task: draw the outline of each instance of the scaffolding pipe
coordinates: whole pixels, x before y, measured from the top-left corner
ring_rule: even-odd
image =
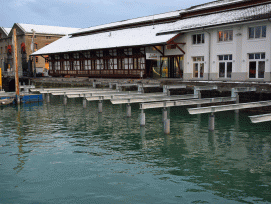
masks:
[[[209,131],[214,131],[215,127],[215,116],[213,112],[212,112],[210,116],[209,117]]]
[[[47,93],[46,100],[47,103],[50,103],[50,95],[51,94]]]
[[[170,119],[166,119],[164,122],[164,133],[166,134],[170,134]]]
[[[144,110],[141,110],[140,119],[140,126],[145,126],[145,115]]]
[[[127,117],[131,117],[131,105],[129,104],[127,104]]]
[[[99,100],[98,105],[98,113],[102,113],[102,100]]]

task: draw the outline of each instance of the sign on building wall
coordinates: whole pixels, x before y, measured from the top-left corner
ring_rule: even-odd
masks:
[[[146,53],[146,59],[149,60],[158,60],[159,59],[161,55],[157,53]]]

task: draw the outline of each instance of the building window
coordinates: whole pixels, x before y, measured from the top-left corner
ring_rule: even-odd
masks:
[[[85,60],[85,65],[84,63],[85,67],[84,65],[85,69],[86,70],[91,70],[91,60]]]
[[[35,60],[37,64],[38,62],[38,57],[35,57]]]
[[[68,71],[69,69],[70,71],[70,62],[68,61],[64,61],[63,65],[64,63],[64,70]]]
[[[55,63],[55,70],[60,70],[60,63],[61,62],[57,61]]]
[[[192,35],[192,38],[193,44],[201,44],[205,43],[205,41],[204,34],[194,34],[196,35]]]
[[[219,42],[228,41],[232,41],[233,39],[233,30],[223,30],[225,31],[220,31],[218,32]]]
[[[127,57],[127,55],[132,55],[132,48],[127,48],[129,49],[124,49],[124,53]]]
[[[219,62],[219,77],[222,78],[231,78],[232,68],[232,55],[220,55],[218,56]]]
[[[85,58],[90,58],[91,56],[90,52],[88,51],[89,52],[84,52],[83,54]]]
[[[35,45],[34,49],[38,49],[38,44],[36,43],[34,43],[34,47]]]
[[[266,26],[257,26],[255,27],[249,27],[249,39],[261,38],[265,38],[266,36]]]
[[[51,36],[46,36],[46,39],[51,39]]]
[[[109,61],[109,69],[114,69],[114,59],[111,58]]]
[[[204,70],[204,57],[193,57],[193,77],[196,78],[203,78]]]
[[[97,70],[101,70],[104,69],[103,62],[103,60],[102,59],[98,59],[94,61],[96,61],[96,68]]]
[[[64,54],[64,59],[69,59],[69,55],[68,54]]]
[[[249,78],[264,78],[265,66],[265,53],[251,53],[253,54],[249,54]]]
[[[73,64],[73,69],[76,70],[80,70],[80,61],[74,61]]]
[[[79,59],[79,53],[74,53],[73,55],[74,59]]]
[[[103,51],[96,51],[96,56],[101,57],[103,57]]]
[[[111,56],[117,56],[117,50],[115,49],[111,50],[109,50],[110,57]]]
[[[49,63],[49,58],[47,56],[45,59],[45,63]]]

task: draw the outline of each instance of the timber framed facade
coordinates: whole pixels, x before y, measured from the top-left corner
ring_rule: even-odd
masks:
[[[77,76],[100,77],[138,77],[144,73],[146,66],[145,47],[134,47],[132,48],[123,48],[103,50],[78,52],[52,55],[49,55],[50,67],[49,74],[53,76]]]

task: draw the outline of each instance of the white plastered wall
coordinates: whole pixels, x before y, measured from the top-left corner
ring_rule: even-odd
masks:
[[[194,31],[188,32],[183,34],[176,42],[183,42],[187,43],[181,48],[185,51],[184,60],[184,80],[212,80],[235,81],[271,81],[271,71],[270,67],[271,53],[271,23],[266,20],[258,22],[250,23],[244,23],[239,25],[218,27],[204,30]],[[265,79],[249,79],[249,66],[248,53],[260,53],[264,52],[266,56],[265,63]],[[231,54],[233,58],[232,62],[232,78],[219,78],[219,64],[218,55],[228,55]],[[192,57],[196,57],[199,56],[204,56],[204,78],[193,78],[193,64]],[[256,25],[266,25],[267,27],[266,38],[256,39],[248,39],[248,27],[258,26]],[[233,30],[233,41],[227,42],[218,42],[218,30],[229,30],[231,29]],[[205,38],[205,43],[196,45],[192,44],[192,35],[200,34],[204,32]],[[210,69],[209,69],[209,48],[210,44]],[[210,37],[211,35],[211,40],[209,44]],[[209,70],[211,71],[208,75]]]

